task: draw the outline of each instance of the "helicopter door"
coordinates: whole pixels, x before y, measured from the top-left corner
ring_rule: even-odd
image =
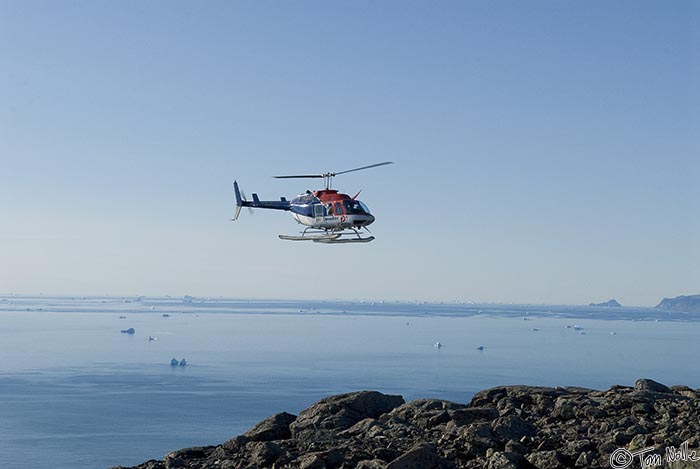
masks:
[[[323,204],[314,204],[314,215],[317,219],[324,216],[325,208]]]

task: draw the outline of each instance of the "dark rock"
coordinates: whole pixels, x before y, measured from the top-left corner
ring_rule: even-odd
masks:
[[[698,398],[696,392],[687,386],[679,385],[675,385],[677,386],[671,386],[670,389],[676,394],[692,399]]]
[[[596,447],[589,439],[577,439],[572,441],[567,442],[562,449],[562,453],[567,456],[576,457],[585,451],[592,450]]]
[[[414,447],[387,465],[385,469],[413,469],[417,468],[432,469],[447,469],[455,467],[454,464],[447,461],[439,457],[435,452],[433,447],[425,442]]]
[[[451,411],[450,413],[452,421],[454,422],[456,426],[464,426],[479,421],[491,421],[499,417],[499,413],[497,409],[490,407],[470,407]]]
[[[509,440],[505,445],[505,452],[512,452],[524,455],[530,452],[530,448],[520,442],[512,440]],[[524,439],[528,437],[523,437]]]
[[[326,469],[325,463],[319,455],[315,454],[312,454],[301,457],[299,460],[299,469]]]
[[[563,397],[558,397],[555,403],[552,411],[552,415],[557,417],[563,420],[570,420],[575,418],[575,410],[576,405],[572,399]]]
[[[562,388],[554,388],[531,386],[515,385],[517,386],[507,386],[497,387],[477,392],[471,400],[470,407],[493,407],[493,404],[504,400],[509,401],[516,399],[524,399],[532,402],[532,395],[539,395],[554,398],[567,394],[572,394],[573,392],[568,392]]]
[[[575,467],[582,467],[586,468],[591,467],[595,464],[595,454],[591,451],[587,451],[580,454],[575,463]]]
[[[543,451],[531,453],[526,459],[537,468],[565,469],[571,467],[571,465],[562,454],[555,450],[551,450],[549,451]]]
[[[655,413],[655,409],[652,403],[648,402],[640,402],[632,406],[631,411],[632,415],[650,415]]]
[[[638,379],[635,383],[635,390],[639,391],[654,392],[671,394],[673,391],[665,385],[649,379]]]
[[[258,441],[249,443],[247,448],[250,454],[250,459],[253,464],[264,467],[269,467],[283,455],[287,452],[278,444],[268,441]]]
[[[700,447],[700,393],[684,386],[669,387],[644,378],[635,382],[635,387],[614,386],[605,392],[572,387],[556,388],[509,386],[494,388],[477,393],[468,405],[439,400],[421,399],[405,403],[401,397],[365,391],[326,398],[301,412],[298,418],[283,412],[261,422],[246,433],[215,447],[195,447],[169,453],[162,461],[149,461],[140,465],[137,469],[252,469],[273,467],[283,469],[348,469],[358,467],[367,469],[428,468],[600,468],[608,466],[610,455],[620,447],[633,451],[651,446],[679,448],[685,440],[692,451]]]
[[[446,401],[430,399],[418,399],[401,405],[392,410],[388,417],[401,420],[412,424],[422,429],[429,429],[441,424],[449,422],[452,418],[450,413],[466,408],[466,405]]]
[[[356,467],[358,469],[385,469],[387,463],[380,459],[374,459],[372,460],[363,460],[358,463]]]
[[[379,459],[383,461],[388,462],[392,461],[397,458],[401,455],[400,451],[396,449],[384,448],[378,448],[373,451],[373,456],[375,456],[375,459]]]
[[[344,463],[345,457],[345,452],[341,449],[332,449],[317,453],[319,457],[323,460],[325,465],[330,469],[338,468]]]
[[[221,445],[222,449],[228,452],[238,452],[248,442],[248,438],[244,436],[240,435],[227,441]]]
[[[507,452],[494,452],[489,458],[486,468],[489,469],[536,469],[527,459],[520,454],[506,451]]]
[[[536,432],[535,428],[530,424],[518,416],[510,415],[511,416],[501,417],[495,420],[493,424],[493,431],[505,441],[510,440],[518,440],[525,436],[533,436]]]
[[[202,459],[215,448],[210,446],[211,447],[192,447],[174,451],[166,455],[164,459],[165,467],[169,469],[172,468],[187,467],[188,461]]]
[[[250,441],[268,441],[289,439],[291,436],[290,424],[296,419],[296,416],[283,412],[269,417],[256,425],[243,435]]]
[[[399,396],[384,395],[378,392],[362,391],[322,399],[299,414],[295,421],[290,424],[291,435],[296,439],[310,441],[316,439],[332,439],[338,432],[346,429],[366,418],[376,418],[385,413],[404,403],[403,397]]]

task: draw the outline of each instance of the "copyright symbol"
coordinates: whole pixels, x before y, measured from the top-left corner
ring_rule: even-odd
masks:
[[[611,454],[610,459],[610,464],[613,469],[622,469],[626,468],[632,464],[634,457],[632,453],[627,450],[623,448],[618,448]]]

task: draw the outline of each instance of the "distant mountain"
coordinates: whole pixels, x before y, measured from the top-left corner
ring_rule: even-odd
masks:
[[[604,307],[622,307],[622,305],[614,299],[612,299],[608,301],[603,303],[590,303],[589,306]]]
[[[700,312],[700,294],[698,295],[680,296],[673,298],[665,298],[655,307],[657,308],[675,311],[690,312]]]

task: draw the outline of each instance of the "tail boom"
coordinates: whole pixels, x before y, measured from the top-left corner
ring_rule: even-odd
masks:
[[[234,190],[236,201],[236,206],[234,211],[234,215],[231,221],[237,220],[242,207],[259,208],[266,209],[283,210],[287,211],[291,209],[290,202],[283,197],[278,201],[261,201],[256,193],[252,194],[253,198],[253,201],[247,201],[241,194],[237,181],[234,181]]]

